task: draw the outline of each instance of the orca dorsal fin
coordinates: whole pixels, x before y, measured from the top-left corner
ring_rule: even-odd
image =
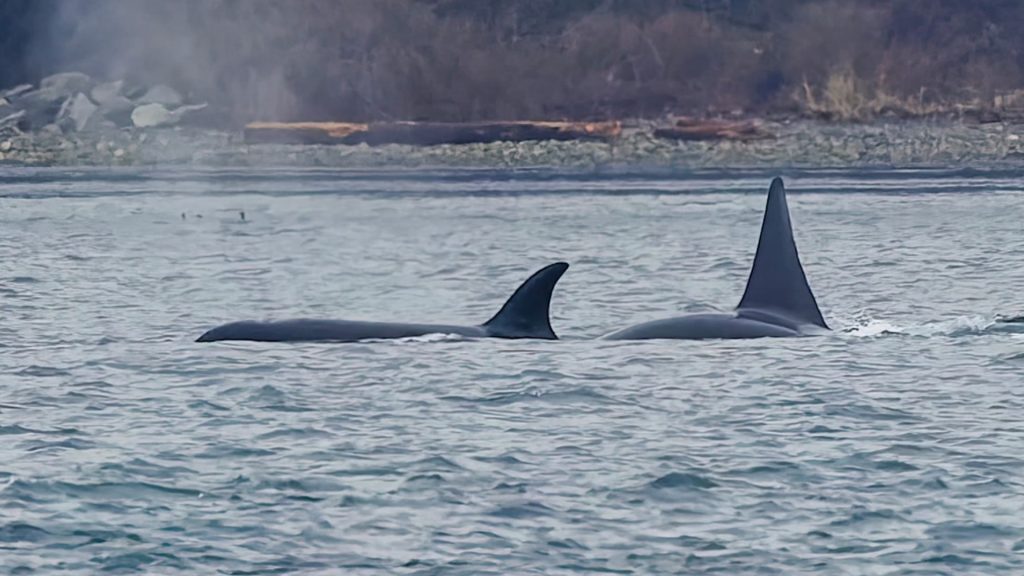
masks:
[[[482,325],[497,337],[511,338],[558,339],[551,326],[549,314],[551,297],[556,284],[569,266],[565,261],[548,265],[536,272],[520,285],[495,316]]]
[[[800,262],[793,235],[783,180],[777,176],[771,182],[756,254],[745,291],[737,309],[741,314],[744,310],[763,312],[803,324],[811,324],[828,329],[808,283]]]

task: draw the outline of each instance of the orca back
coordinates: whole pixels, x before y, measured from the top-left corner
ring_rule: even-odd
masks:
[[[482,325],[493,336],[505,338],[521,338],[558,339],[550,323],[550,304],[553,291],[558,281],[569,267],[567,263],[559,262],[547,266],[536,272],[520,285],[495,316]]]
[[[756,253],[746,288],[737,310],[742,315],[745,309],[753,312],[762,311],[804,324],[811,324],[828,329],[811,290],[800,262],[793,234],[783,181],[776,176],[771,184]]]

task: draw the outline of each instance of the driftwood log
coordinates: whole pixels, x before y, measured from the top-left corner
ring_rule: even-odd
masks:
[[[290,123],[268,122],[254,122],[245,126],[244,135],[246,142],[255,143],[306,144],[342,144],[345,138],[357,132],[366,132],[368,124],[331,122],[300,122]]]
[[[715,119],[705,120],[686,118],[676,120],[675,126],[655,129],[654,137],[676,140],[687,140],[691,141],[708,140],[731,140],[748,141],[775,137],[764,130],[753,121],[735,121]]]
[[[545,140],[607,140],[621,135],[621,122],[537,122],[521,121],[515,122],[443,123],[433,122],[392,122],[371,124],[318,122],[296,123],[251,123],[245,127],[245,140],[250,143],[340,144],[351,145],[364,143],[372,146],[388,144],[404,144],[422,146],[445,144],[464,144],[503,141],[515,142]]]

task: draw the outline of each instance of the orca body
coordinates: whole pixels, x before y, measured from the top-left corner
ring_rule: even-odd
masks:
[[[696,314],[641,323],[609,334],[604,338],[616,340],[652,339],[729,339],[802,336],[821,332],[829,329],[822,316],[800,263],[795,243],[782,178],[774,178],[771,184],[755,258],[743,297],[734,314]]]
[[[336,342],[352,342],[361,340],[406,338],[431,334],[455,334],[470,337],[486,337],[516,339],[558,339],[550,324],[549,311],[553,289],[569,265],[559,261],[536,272],[517,289],[495,316],[485,323],[476,326],[340,320],[302,319],[263,322],[257,321],[243,321],[230,323],[211,329],[198,338],[197,342],[236,340],[275,342],[327,341]]]

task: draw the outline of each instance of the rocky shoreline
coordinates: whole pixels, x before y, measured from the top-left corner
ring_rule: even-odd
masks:
[[[707,168],[994,167],[1024,167],[1024,124],[943,118],[921,119],[892,119],[862,125],[803,119],[760,122],[757,128],[772,137],[760,139],[675,140],[656,136],[660,124],[649,122],[626,122],[620,136],[607,140],[534,141],[416,146],[393,144],[382,145],[258,144],[246,142],[242,131],[209,129],[205,104],[192,102],[168,86],[133,87],[121,82],[97,83],[85,75],[71,72],[44,79],[39,86],[20,86],[0,93],[0,166],[105,166],[423,168],[427,167],[508,168],[546,167],[584,169],[615,167]]]
[[[724,167],[749,168],[782,166],[804,168],[865,167],[1024,167],[1024,124],[972,124],[955,121],[901,120],[895,123],[843,125],[817,121],[801,120],[764,125],[775,137],[771,139],[748,141],[675,141],[656,138],[648,127],[638,126],[625,130],[621,137],[609,142],[587,141],[547,141],[425,146],[389,145],[378,146],[356,145],[246,144],[240,132],[209,130],[194,127],[132,128],[70,133],[47,131],[0,134],[0,166],[170,166],[223,167],[272,166],[360,168],[373,167],[417,168],[421,167],[512,168],[545,167],[584,169],[621,166],[695,168]]]

